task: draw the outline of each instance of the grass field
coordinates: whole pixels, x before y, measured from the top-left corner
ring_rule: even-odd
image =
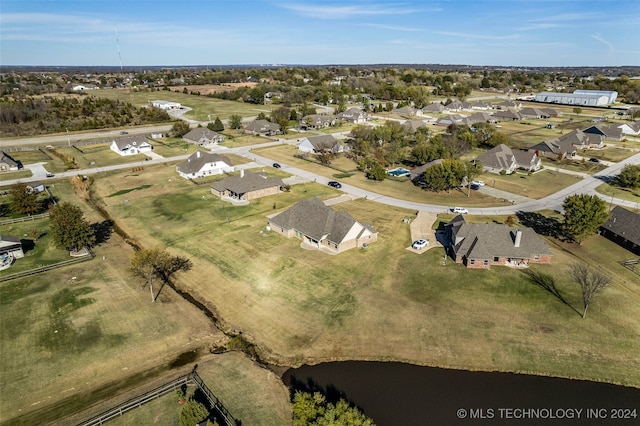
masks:
[[[629,188],[623,188],[604,183],[596,188],[596,191],[608,197],[612,197],[630,201],[637,203],[640,203],[640,188],[633,189]],[[637,206],[635,210],[639,210]]]
[[[519,172],[504,176],[491,173],[482,174],[478,179],[484,180],[486,184],[501,190],[535,199],[539,199],[554,193],[576,182],[579,178],[575,176],[555,171],[544,169],[530,175]]]
[[[542,166],[549,166],[576,172],[586,173],[592,175],[597,173],[603,170],[607,167],[600,163],[591,162],[586,159],[584,160],[564,159],[561,161],[559,161],[545,157],[542,157]]]
[[[394,359],[429,365],[469,369],[512,371],[599,380],[640,386],[640,374],[635,367],[640,351],[640,290],[636,275],[616,263],[630,257],[630,253],[596,235],[580,246],[550,241],[553,247],[553,265],[537,267],[553,276],[561,292],[574,308],[581,309],[579,288],[568,279],[567,267],[579,259],[611,275],[614,283],[592,304],[587,319],[582,319],[576,312],[527,279],[521,271],[496,266],[489,271],[471,271],[449,260],[442,264],[443,250],[434,248],[418,257],[405,249],[410,240],[409,226],[401,220],[414,212],[382,206],[363,199],[336,205],[335,209],[347,209],[356,219],[373,224],[379,232],[379,241],[364,250],[352,250],[335,257],[301,249],[299,241],[265,231],[266,216],[309,196],[327,197],[329,189],[316,184],[295,185],[289,193],[258,200],[248,206],[233,208],[218,200],[207,198],[205,189],[186,190],[181,182],[168,182],[157,169],[152,180],[159,183],[143,191],[132,192],[128,206],[111,198],[104,202],[123,227],[145,244],[161,243],[192,258],[195,267],[179,279],[179,285],[218,312],[225,328],[243,331],[244,336],[258,344],[267,361],[291,364],[339,359]],[[111,185],[121,186],[116,177],[97,184],[98,195],[112,193]]]

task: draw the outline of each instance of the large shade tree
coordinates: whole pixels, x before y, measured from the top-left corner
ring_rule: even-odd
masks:
[[[26,215],[37,213],[41,208],[41,204],[38,198],[38,196],[26,183],[18,182],[10,187],[9,194],[9,206],[11,211],[15,213]]]
[[[564,233],[568,238],[581,244],[584,239],[590,235],[594,234],[601,225],[605,223],[609,216],[605,202],[595,195],[580,194],[570,196],[565,199],[563,204],[564,212]]]
[[[56,247],[70,251],[78,251],[85,247],[91,247],[95,242],[94,230],[84,218],[82,211],[79,207],[68,202],[64,202],[56,205],[50,209],[50,228],[53,242]]]

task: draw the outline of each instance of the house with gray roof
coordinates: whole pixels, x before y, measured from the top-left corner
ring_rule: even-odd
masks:
[[[523,116],[518,112],[513,110],[507,109],[509,110],[501,110],[494,113],[492,115],[493,118],[498,121],[517,121],[522,120]]]
[[[269,177],[264,173],[258,173],[246,172],[242,168],[239,175],[230,176],[214,183],[211,187],[211,193],[223,199],[226,198],[249,201],[255,199],[267,196],[278,194],[283,185],[282,179],[278,177]]]
[[[17,171],[22,168],[21,162],[15,160],[8,154],[3,151],[2,150],[0,160],[0,172]]]
[[[617,127],[621,129],[621,132],[625,135],[635,136],[640,135],[640,120],[637,121],[629,123],[619,124]]]
[[[224,138],[222,135],[205,127],[201,127],[199,128],[192,129],[184,135],[183,134],[183,139],[188,142],[200,146],[204,146],[218,144],[223,142]]]
[[[445,226],[445,230],[449,243],[447,250],[456,263],[462,264],[469,268],[490,269],[491,266],[503,266],[526,267],[532,263],[551,264],[552,254],[550,248],[544,239],[537,235],[532,229],[524,227],[513,228],[507,225],[490,223],[482,224],[475,224],[467,222],[463,215],[458,215],[450,223]]]
[[[549,116],[546,112],[541,109],[534,107],[523,107],[519,112],[522,117],[526,119],[544,119],[549,118]]]
[[[617,205],[611,212],[608,220],[600,228],[599,233],[605,237],[635,254],[640,256],[640,215]]]
[[[355,220],[348,212],[335,210],[328,206],[318,197],[300,201],[288,209],[270,218],[268,222],[270,229],[290,238],[295,237],[302,240],[306,245],[336,254],[349,249],[365,247],[369,244],[377,241],[377,232],[371,225],[363,224]]]
[[[558,158],[563,159],[567,157],[574,157],[577,153],[577,149],[570,141],[565,139],[563,140],[557,138],[550,140],[541,142],[527,148],[528,151],[536,153],[539,157],[543,157],[558,159]]]
[[[411,133],[415,133],[419,128],[427,126],[427,122],[420,120],[406,120],[402,125],[402,126],[406,131]]]
[[[245,133],[256,135],[264,135],[269,136],[279,134],[281,133],[281,128],[279,124],[270,122],[266,120],[255,120],[245,126]]]
[[[494,173],[500,173],[504,171],[505,174],[511,174],[517,169],[522,169],[530,171],[536,171],[540,169],[541,165],[541,160],[535,152],[519,150],[514,150],[504,144],[500,144],[477,157],[476,160],[482,163],[484,171]]]
[[[114,139],[113,140],[109,148],[113,151],[122,156],[134,155],[152,151],[153,147],[148,141],[146,136],[142,135],[133,135]]]
[[[176,165],[176,170],[180,176],[186,179],[191,179],[220,174],[225,173],[233,172],[234,168],[229,158],[225,156],[198,150],[187,158],[186,160]]]
[[[403,106],[405,107],[396,108],[391,111],[394,115],[395,114],[407,117],[421,116],[423,115],[423,111],[412,106]]]
[[[609,126],[601,124],[597,124],[589,127],[583,130],[584,133],[598,135],[605,139],[617,141],[621,141],[624,135],[621,128],[614,124]]]
[[[330,114],[312,114],[306,116],[302,118],[300,125],[303,130],[314,129],[320,129],[325,128],[336,125],[336,120],[334,116]]]
[[[344,122],[348,122],[358,124],[366,123],[369,119],[367,112],[358,107],[351,107],[343,112],[338,114],[338,119]]]
[[[496,121],[492,116],[490,113],[484,112],[475,112],[469,116],[464,120],[464,124],[471,126],[472,125],[479,122],[491,123],[495,123]]]
[[[307,137],[302,140],[298,146],[298,150],[305,152],[312,153],[330,152],[336,154],[344,151],[344,146],[330,134],[320,135]]]
[[[440,113],[445,111],[445,107],[440,103],[436,102],[428,105],[422,108],[423,113],[424,112],[433,113]]]

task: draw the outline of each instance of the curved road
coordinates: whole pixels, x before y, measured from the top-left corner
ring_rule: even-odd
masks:
[[[564,199],[570,195],[584,193],[596,195],[608,202],[633,208],[638,208],[638,203],[606,196],[595,191],[595,188],[618,174],[626,164],[640,164],[640,152],[605,169],[593,176],[587,177],[553,194],[538,200],[530,200],[509,206],[474,208],[468,208],[470,214],[490,215],[505,214],[514,214],[519,211],[533,211],[547,209],[561,211]],[[401,207],[412,210],[436,213],[450,212],[449,206],[420,203],[382,195],[374,192],[343,183],[341,191],[358,198],[364,198],[384,204]],[[278,145],[285,143],[294,144],[293,140],[279,140],[262,144],[234,148],[218,147],[215,151],[236,154],[250,159],[253,163],[238,166],[237,168],[271,167],[273,160],[254,154],[251,150],[255,148]],[[165,158],[158,158],[132,163],[70,171],[56,174],[55,178],[69,177],[81,174],[95,174],[115,170],[155,164],[180,161],[186,159],[187,155]],[[326,184],[330,179],[305,170],[281,163],[282,170],[294,176],[295,181],[312,181]],[[0,181],[0,187],[12,185],[17,182],[27,182],[41,180],[46,180],[43,164],[32,165],[33,176],[28,178]],[[41,146],[60,136],[50,137],[25,139],[20,141],[22,145]],[[98,132],[101,136],[110,135],[119,135],[119,131]],[[10,141],[4,140],[1,145],[6,146],[10,145]],[[164,126],[154,126],[158,130]],[[145,128],[144,133],[149,132],[149,128]]]

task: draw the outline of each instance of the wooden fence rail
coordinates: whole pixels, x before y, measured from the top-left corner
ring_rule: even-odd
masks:
[[[17,223],[37,220],[46,218],[50,217],[48,211],[47,213],[37,214],[36,215],[24,216],[18,218],[6,219],[0,221],[0,226],[4,225]]]
[[[44,272],[54,269],[78,263],[81,263],[92,259],[96,256],[91,252],[87,255],[65,261],[28,270],[4,276],[0,276],[0,282],[7,281],[23,277],[33,275]]]

